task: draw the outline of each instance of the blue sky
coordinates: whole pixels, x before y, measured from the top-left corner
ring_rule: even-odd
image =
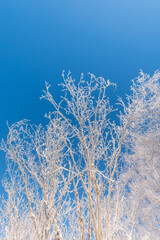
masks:
[[[6,120],[11,124],[22,119],[30,119],[32,123],[38,124],[43,122],[44,114],[52,109],[48,103],[39,99],[45,86],[45,80],[53,85],[52,91],[57,101],[61,94],[57,85],[62,81],[61,74],[63,70],[71,71],[73,77],[79,78],[81,72],[86,73],[90,72],[96,75],[109,79],[117,84],[117,94],[122,95],[128,93],[132,78],[136,77],[141,69],[145,72],[151,74],[160,67],[160,0],[53,0],[17,0],[13,1],[9,0],[0,0],[0,113],[0,138],[5,138],[7,135],[7,129]],[[1,158],[0,181],[4,173],[5,167],[4,154],[0,153]]]

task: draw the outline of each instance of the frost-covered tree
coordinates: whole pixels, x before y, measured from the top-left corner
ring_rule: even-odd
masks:
[[[6,152],[7,170],[3,183],[6,195],[1,198],[0,219],[0,231],[2,239],[13,240],[25,239],[52,240],[67,240],[71,239],[76,240],[147,239],[159,239],[160,235],[159,209],[160,197],[160,158],[159,154],[160,132],[160,73],[156,71],[153,77],[146,75],[141,72],[138,78],[133,82],[131,95],[125,100],[119,99],[121,112],[111,106],[108,96],[109,90],[115,86],[108,81],[90,74],[89,81],[85,80],[83,74],[78,83],[69,74],[65,77],[64,73],[62,86],[64,94],[60,103],[56,103],[53,96],[50,92],[50,87],[47,83],[42,97],[48,100],[53,106],[53,111],[47,115],[49,124],[45,127],[32,125],[24,120],[9,126],[9,133],[6,141],[2,142],[1,148]]]
[[[132,234],[131,239],[160,239],[160,73],[156,72],[152,77],[141,72],[138,78],[134,81],[131,89],[132,91],[132,96],[128,97],[128,105],[123,107],[125,108],[124,120],[128,118],[128,114],[134,110],[134,116],[129,126],[125,145],[126,145],[126,151],[124,152],[124,156],[126,163],[127,170],[123,177],[127,184],[122,183],[128,188],[127,199],[128,205],[130,209],[129,213],[131,216],[131,210],[135,220],[130,223],[132,227]],[[134,205],[137,206],[132,209]]]

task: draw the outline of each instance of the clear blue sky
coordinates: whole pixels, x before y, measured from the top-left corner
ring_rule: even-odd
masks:
[[[0,138],[5,138],[7,134],[6,120],[11,124],[22,119],[30,119],[32,123],[38,124],[42,122],[44,114],[51,109],[49,104],[39,100],[45,85],[45,81],[51,83],[55,90],[54,95],[58,101],[60,93],[57,84],[61,82],[61,74],[63,70],[71,70],[73,76],[79,78],[81,72],[85,73],[90,72],[96,75],[109,79],[113,82],[117,83],[117,92],[119,96],[129,92],[129,88],[132,78],[136,77],[141,69],[145,72],[151,74],[160,67],[160,0],[49,0],[1,0],[0,3]],[[0,152],[0,181],[5,170],[4,155]]]

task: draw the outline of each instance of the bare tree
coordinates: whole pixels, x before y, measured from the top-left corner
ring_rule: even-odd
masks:
[[[21,121],[9,127],[9,132],[6,142],[2,142],[2,148],[6,153],[8,172],[3,184],[8,195],[2,199],[1,216],[2,239],[39,239],[52,240],[75,239],[79,240],[144,239],[158,239],[159,235],[159,166],[159,105],[159,97],[158,93],[160,89],[159,82],[160,75],[157,71],[152,78],[141,73],[137,80],[133,82],[132,93],[124,103],[120,98],[122,112],[119,112],[110,105],[108,93],[113,84],[103,79],[90,74],[89,81],[85,81],[83,74],[78,84],[72,78],[69,73],[66,77],[63,73],[63,86],[64,95],[61,102],[57,104],[49,90],[50,86],[46,82],[46,89],[42,97],[48,100],[54,107],[53,112],[47,115],[49,123],[46,127],[30,125],[28,121]]]

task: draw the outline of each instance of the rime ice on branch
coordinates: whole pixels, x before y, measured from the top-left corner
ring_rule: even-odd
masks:
[[[48,123],[46,127],[31,125],[29,121],[24,120],[10,126],[7,140],[2,142],[1,147],[6,154],[7,171],[3,183],[7,196],[1,198],[0,215],[0,233],[1,239],[12,240],[25,240],[29,239],[42,240],[66,240],[73,239],[78,240],[145,239],[160,239],[160,217],[159,213],[160,193],[160,104],[160,73],[156,72],[152,77],[141,72],[138,78],[134,80],[131,89],[131,93],[125,100],[119,99],[121,112],[110,105],[108,93],[115,85],[101,78],[97,78],[89,73],[89,81],[85,81],[83,73],[77,85],[69,73],[66,77],[63,72],[62,95],[62,100],[59,104],[55,102],[54,97],[50,92],[50,85],[46,84],[46,89],[43,93],[42,98],[47,99],[53,106],[53,112],[48,113]],[[112,119],[116,117],[116,122]]]

